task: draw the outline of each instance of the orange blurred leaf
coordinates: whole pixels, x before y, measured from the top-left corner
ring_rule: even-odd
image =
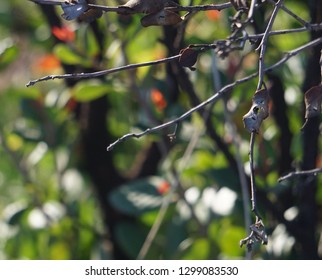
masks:
[[[154,88],[154,89],[151,90],[151,98],[152,102],[160,112],[161,111],[167,106],[167,103],[163,95],[159,90]]]
[[[161,183],[157,186],[157,190],[160,194],[164,194],[167,193],[170,189],[171,186],[170,185],[167,181],[165,181]]]
[[[37,61],[35,66],[39,69],[43,71],[51,71],[60,67],[61,65],[59,60],[55,55],[51,54],[48,54],[42,57]]]
[[[67,43],[72,42],[75,40],[75,32],[67,26],[64,26],[60,27],[54,26],[52,29],[52,33],[55,37],[61,41],[62,41]]]
[[[208,19],[212,21],[216,21],[220,19],[221,13],[220,15],[220,11],[216,10],[208,10],[207,12],[206,10],[206,15]]]

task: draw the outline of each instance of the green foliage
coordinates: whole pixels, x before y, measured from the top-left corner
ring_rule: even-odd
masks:
[[[57,80],[45,82],[34,87],[24,88],[29,79],[52,74],[61,74],[65,65],[76,71],[87,72],[154,60],[167,56],[169,51],[163,42],[165,29],[158,27],[142,28],[138,15],[123,17],[113,14],[100,18],[96,23],[103,40],[99,44],[92,30],[87,23],[65,22],[75,34],[75,40],[54,44],[55,40],[37,6],[27,1],[25,10],[21,6],[21,1],[2,0],[0,4],[0,144],[0,259],[75,259],[112,258],[112,254],[105,248],[106,237],[112,234],[122,252],[129,258],[136,259],[153,228],[157,230],[144,258],[157,259],[243,259],[246,249],[239,249],[239,240],[245,237],[244,206],[239,175],[232,167],[221,149],[215,145],[204,122],[205,112],[202,116],[195,114],[178,124],[176,137],[169,147],[164,146],[165,135],[173,133],[173,127],[160,133],[130,140],[115,147],[112,154],[102,150],[98,157],[110,157],[115,171],[124,180],[102,199],[98,199],[96,182],[91,178],[82,136],[88,120],[82,118],[86,108],[78,112],[79,105],[87,105],[102,98],[107,101],[106,129],[110,142],[130,132],[139,132],[177,117],[191,108],[189,94],[180,88],[177,97],[173,96],[173,77],[178,69],[163,64],[115,73],[99,79],[70,80],[73,87]],[[227,149],[233,156],[240,155],[243,162],[248,162],[249,136],[243,128],[242,117],[247,110],[256,87],[255,80],[235,87],[230,93],[229,99],[215,103],[208,116]],[[265,122],[265,132],[261,134],[255,154],[258,187],[274,202],[277,196],[287,194],[290,182],[277,185],[279,156],[278,152],[280,131],[274,120]],[[295,164],[299,165],[303,156],[300,129],[302,125],[300,111],[302,99],[301,91],[306,63],[305,54],[293,58],[276,72],[286,86],[287,115],[293,138],[289,145]],[[241,56],[234,52],[227,58],[216,62],[212,51],[199,54],[195,72],[186,69],[201,102],[212,95],[216,86],[213,68],[216,63],[220,82],[224,85],[234,79]],[[191,17],[185,29],[184,48],[190,44],[207,43],[229,36],[231,10],[224,10],[214,19],[207,13],[201,12]],[[264,58],[268,66],[282,57],[283,53],[310,40],[307,32],[302,35],[270,36],[269,44],[275,46]],[[149,149],[155,142],[159,142],[157,160],[153,174],[142,176],[138,171]],[[292,250],[283,247],[280,251],[270,248],[255,248],[256,258],[292,258]],[[244,76],[255,71],[257,59],[254,55],[244,53],[238,74]],[[111,213],[101,213],[101,200],[116,212],[115,227],[106,233],[105,218]],[[286,14],[280,13],[273,28],[292,28],[298,25]],[[301,2],[293,1],[289,7],[297,14],[308,19],[308,13]],[[316,198],[318,205],[322,204],[322,192],[320,187]],[[282,237],[291,242],[290,236],[277,232],[275,238]],[[162,106],[152,98],[154,92],[161,98]],[[20,23],[10,16],[11,12],[22,17]],[[270,220],[272,216],[261,209],[265,220]],[[46,60],[46,54],[53,54],[56,60]],[[207,1],[194,1],[194,4],[205,4]],[[239,140],[239,147],[234,146],[233,140]],[[236,130],[233,135],[230,120]],[[127,216],[119,222],[116,218]],[[102,138],[103,132],[94,137]],[[43,57],[46,63],[38,62]],[[193,147],[194,136],[197,140]]]
[[[160,207],[162,203],[162,196],[160,192],[160,188],[166,183],[162,178],[154,177],[149,178],[131,182],[130,184],[122,185],[110,195],[109,199],[112,206],[125,214],[137,216],[156,209]]]

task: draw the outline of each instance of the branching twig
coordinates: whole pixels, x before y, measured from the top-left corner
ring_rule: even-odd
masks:
[[[260,216],[258,212],[256,198],[256,187],[255,183],[254,164],[253,155],[254,157],[254,147],[256,132],[252,132],[251,134],[250,143],[249,162],[250,164],[251,192],[252,212],[255,214],[256,220],[254,224],[250,226],[250,228],[251,232],[249,236],[245,238],[240,241],[240,247],[244,246],[245,244],[250,252],[252,248],[252,247],[255,242],[260,242],[263,244],[267,244],[268,240],[264,225]]]
[[[200,11],[217,10],[219,11],[225,9],[232,7],[232,3],[228,2],[227,3],[219,4],[200,5],[192,6],[181,6],[179,5],[175,7],[165,7],[165,9],[173,11],[181,11],[196,12]],[[104,5],[100,5],[88,3],[87,2],[86,6],[92,8],[99,9],[105,12],[120,12],[124,11],[123,7],[113,7]],[[65,1],[53,0],[29,0],[38,4],[47,5],[60,5],[66,3]]]
[[[297,171],[291,172],[286,175],[279,178],[278,181],[279,182],[281,182],[288,179],[299,176],[304,176],[309,175],[316,176],[319,174],[317,173],[322,173],[322,168],[316,168],[316,169],[301,171]]]
[[[110,74],[126,70],[135,69],[141,67],[149,66],[163,63],[178,59],[180,58],[181,54],[161,59],[148,62],[141,63],[135,64],[131,64],[114,68],[110,69],[103,70],[95,72],[87,73],[77,73],[58,75],[49,75],[35,80],[29,81],[26,85],[27,87],[32,86],[37,83],[40,82],[49,80],[60,79],[78,79],[93,78]]]
[[[188,117],[193,113],[216,101],[221,98],[223,94],[229,91],[233,88],[238,85],[246,82],[256,77],[257,77],[258,73],[256,72],[225,86],[220,90],[209,98],[198,105],[192,108],[177,118],[157,126],[147,129],[140,133],[131,133],[124,135],[111,144],[107,147],[107,151],[113,150],[114,146],[124,141],[129,138],[139,138],[143,136],[163,129],[176,124],[180,122]],[[308,48],[312,47],[321,43],[322,43],[322,37],[312,41],[298,48],[288,52],[283,58],[274,64],[269,67],[264,69],[264,72],[271,71],[276,68],[280,66],[294,56]]]
[[[262,88],[264,72],[264,57],[266,49],[268,37],[273,24],[279,10],[283,2],[283,0],[279,0],[276,4],[265,31],[259,46],[258,49],[260,48],[261,49],[259,59],[259,79],[257,87],[257,91],[258,90]]]
[[[50,75],[42,77],[41,78],[29,81],[26,85],[28,87],[32,86],[40,82],[57,79],[78,79],[95,78],[101,76],[107,75],[118,72],[137,68],[142,67],[155,65],[172,61],[180,58],[182,54],[179,54],[174,56],[152,61],[134,64],[131,64],[110,69],[103,70],[95,72],[85,73],[70,73],[59,75]],[[280,35],[297,32],[303,32],[308,30],[304,28],[300,28],[292,30],[281,30],[273,31],[266,33],[269,36],[276,35]],[[291,57],[295,55],[308,47],[315,46],[321,42],[321,38],[319,38],[313,41],[312,41],[307,44],[300,47],[298,49],[288,53]],[[215,48],[217,44],[213,44],[191,45],[192,48],[198,47],[202,48],[198,51],[204,51]],[[263,37],[265,33],[261,34],[249,35],[248,34],[246,39],[252,41]],[[322,24],[313,24],[309,27],[315,30],[319,30],[322,29]],[[274,63],[274,65],[264,70],[269,71],[273,68],[280,66]],[[281,64],[290,58],[287,54],[287,56],[283,58],[286,59],[279,62]],[[244,40],[244,38],[239,38],[235,40],[237,41]]]
[[[182,11],[193,12],[204,11],[215,10],[219,11],[224,9],[232,7],[232,4],[229,2],[221,4],[215,4],[190,6],[181,6],[179,5],[175,7],[166,7],[165,9],[173,11],[178,11],[176,12]]]
[[[254,159],[253,161],[254,155],[254,147],[256,132],[252,132],[251,134],[250,143],[249,161],[250,167],[250,171],[251,189],[251,194],[252,210],[256,216],[256,220],[261,220],[261,218],[258,212],[256,202],[256,188],[255,183],[254,164]]]
[[[291,16],[299,22],[304,26],[309,26],[310,24],[310,23],[304,20],[300,17],[291,11],[286,7],[282,4],[280,8],[285,12]],[[273,0],[267,0],[274,5],[276,5],[276,2]]]

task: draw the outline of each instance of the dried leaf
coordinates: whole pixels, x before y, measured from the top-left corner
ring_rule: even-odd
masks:
[[[322,85],[318,85],[311,88],[305,93],[305,104],[306,108],[305,117],[306,119],[321,115],[322,90]]]
[[[269,94],[267,90],[268,89],[263,89],[256,91],[256,92],[253,97],[252,102],[252,106],[248,113],[244,115],[243,119],[244,125],[248,132],[254,132],[258,133],[261,124],[263,120],[267,118],[269,114]]]
[[[91,22],[101,17],[103,13],[102,10],[93,8],[90,8],[82,14],[79,18],[79,20],[87,22]]]
[[[178,5],[176,4],[170,0],[130,0],[122,6],[118,6],[121,8],[125,8],[124,11],[119,12],[122,14],[128,14],[143,13],[147,14],[154,13],[158,12],[166,7],[170,6],[174,6]]]
[[[174,25],[182,21],[182,19],[177,13],[169,11],[170,10],[161,10],[161,11],[144,16],[141,20],[141,25],[145,27],[151,26],[156,25],[154,26],[159,26]]]
[[[62,15],[63,18],[67,20],[73,20],[77,18],[82,21],[89,22],[90,22],[102,16],[103,13],[102,10],[94,8],[90,8],[88,7],[88,3],[95,3],[95,1],[91,0],[69,0],[67,3],[67,1],[62,3],[61,6],[64,12]]]
[[[77,1],[73,1],[65,2],[61,3],[61,6],[64,12],[62,15],[63,18],[70,21],[75,19],[82,15],[87,9],[88,11],[88,6],[86,0],[79,0]]]
[[[249,6],[247,2],[249,1],[245,0],[230,0],[230,1],[233,6],[237,11],[240,10],[246,10],[250,7]]]
[[[179,59],[179,63],[184,67],[188,67],[191,68],[197,61],[199,52],[191,48],[186,48],[180,51],[180,53],[181,55]]]

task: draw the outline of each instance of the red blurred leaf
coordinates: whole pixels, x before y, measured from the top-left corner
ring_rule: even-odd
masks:
[[[42,57],[36,62],[35,66],[39,69],[43,71],[51,71],[55,69],[56,69],[61,66],[59,59],[55,56],[55,55],[49,54]]]
[[[64,26],[60,27],[54,26],[52,29],[52,33],[55,37],[61,41],[62,41],[67,43],[72,42],[75,40],[75,32],[67,26]]]
[[[165,181],[161,183],[157,186],[157,190],[160,194],[164,194],[167,193],[170,189],[171,185],[166,181]]]
[[[163,95],[159,90],[154,88],[154,89],[151,90],[151,98],[152,102],[156,107],[159,111],[160,111],[164,110],[167,105],[167,103]]]
[[[216,10],[208,10],[210,11],[206,11],[206,15],[209,20],[213,21],[217,21],[219,20],[221,15],[220,11]]]

